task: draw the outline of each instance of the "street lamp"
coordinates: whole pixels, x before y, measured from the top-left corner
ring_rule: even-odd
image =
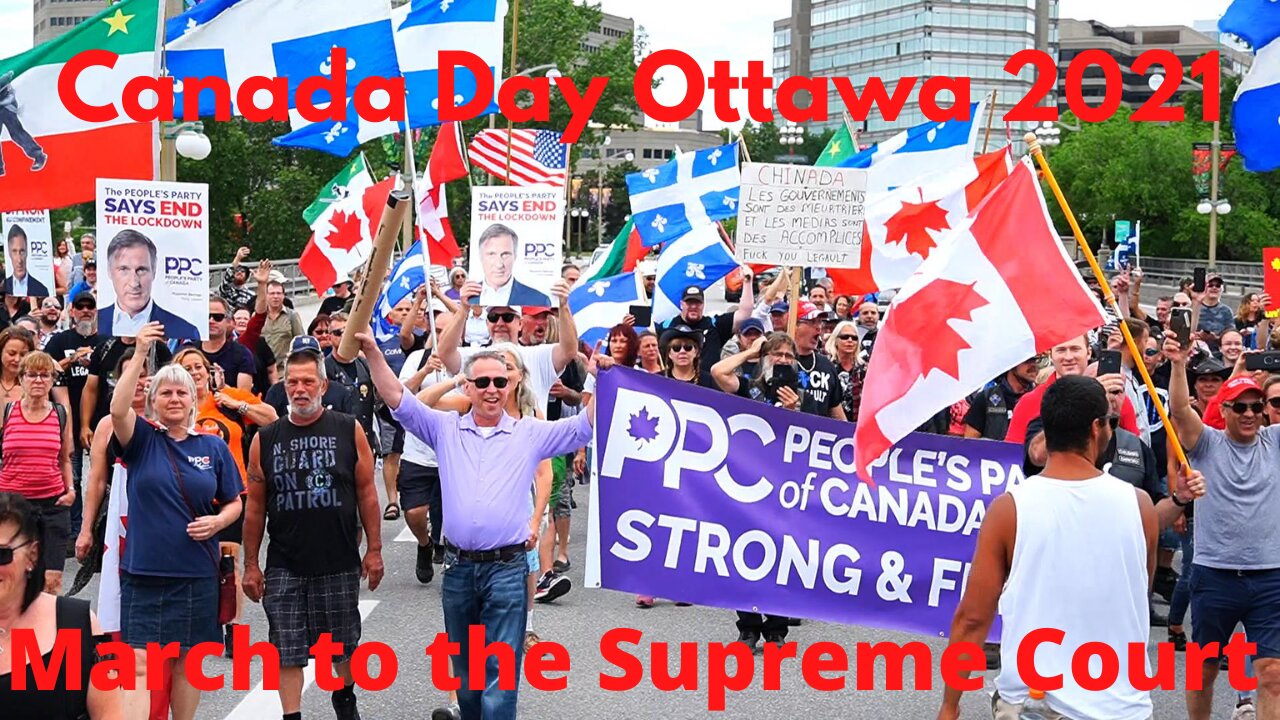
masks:
[[[1058,146],[1061,142],[1061,129],[1054,121],[1045,121],[1033,131],[1042,146]]]
[[[580,219],[587,217],[590,213],[587,209],[579,207],[573,207],[569,213],[571,218],[570,236],[570,249],[573,250],[573,240],[574,231],[577,227]],[[581,230],[578,234],[580,242],[577,244],[581,246]]]
[[[211,142],[204,132],[203,122],[166,122],[161,124],[162,153],[161,162],[161,180],[170,181],[177,181],[177,155],[199,161],[207,158],[211,152]]]
[[[794,162],[795,146],[805,143],[805,129],[801,126],[792,123],[788,123],[779,129],[779,139],[781,144],[787,147],[788,153],[788,162]]]

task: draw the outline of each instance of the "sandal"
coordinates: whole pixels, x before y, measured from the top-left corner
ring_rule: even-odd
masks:
[[[401,514],[400,507],[395,503],[389,503],[384,510],[383,519],[389,521],[399,520]]]

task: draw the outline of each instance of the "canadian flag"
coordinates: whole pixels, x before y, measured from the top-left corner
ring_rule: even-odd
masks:
[[[903,286],[920,265],[945,242],[951,233],[985,198],[989,193],[1008,177],[1013,165],[1010,148],[979,156],[958,166],[927,175],[914,184],[897,188],[886,193],[868,194],[860,266],[855,269],[828,269],[836,293],[855,296]]]
[[[1016,364],[1103,324],[1103,310],[1066,254],[1051,221],[1032,165],[1024,158],[1013,171],[922,265],[894,298],[870,359],[855,436],[855,457],[859,475],[870,483],[871,469],[890,448],[941,409],[959,401]]]
[[[312,227],[313,233],[299,260],[299,269],[312,283],[322,297],[339,279],[364,262],[372,252],[374,240],[389,194],[395,188],[396,178],[392,176],[378,183],[362,187],[347,186],[348,194],[333,203]]]
[[[417,223],[419,240],[426,240],[425,247],[430,265],[449,267],[454,259],[461,256],[461,251],[457,244],[449,222],[445,184],[450,181],[467,177],[469,166],[463,149],[462,132],[459,122],[450,122],[440,127],[423,177],[415,189],[418,205]]]

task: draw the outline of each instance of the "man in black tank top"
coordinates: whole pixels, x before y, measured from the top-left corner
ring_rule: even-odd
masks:
[[[343,647],[335,660],[335,669],[344,679],[344,689],[333,693],[332,701],[338,720],[359,720],[348,659],[360,640],[361,626],[358,604],[360,579],[367,575],[370,591],[377,588],[383,573],[378,497],[374,483],[374,461],[366,435],[353,416],[326,409],[322,400],[327,385],[320,348],[313,337],[296,337],[284,368],[289,414],[263,428],[253,440],[248,463],[249,499],[245,517],[245,593],[252,601],[262,601],[269,623],[269,641],[279,650],[281,670],[280,697],[285,720],[300,719],[303,670],[310,659],[310,649],[324,632]],[[258,560],[265,529],[270,533],[265,579]],[[362,562],[358,535],[361,525],[369,542]]]

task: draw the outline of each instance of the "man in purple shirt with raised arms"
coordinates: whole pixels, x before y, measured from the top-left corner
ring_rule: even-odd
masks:
[[[483,692],[469,690],[469,626],[483,625],[487,642],[502,642],[513,648],[517,668],[521,665],[527,618],[526,551],[535,547],[548,488],[533,498],[534,472],[540,461],[575,451],[591,440],[595,399],[581,415],[555,422],[526,418],[517,420],[503,412],[510,390],[505,355],[485,350],[469,356],[462,367],[462,389],[473,405],[467,416],[430,409],[404,388],[367,331],[356,335],[368,360],[376,390],[406,430],[432,447],[438,456],[444,520],[443,537],[446,550],[442,598],[447,635],[461,650],[453,664],[454,674],[461,682],[457,700],[464,720],[504,720],[516,717],[517,690],[503,691],[498,686],[498,660],[491,656],[486,665],[486,684]]]

